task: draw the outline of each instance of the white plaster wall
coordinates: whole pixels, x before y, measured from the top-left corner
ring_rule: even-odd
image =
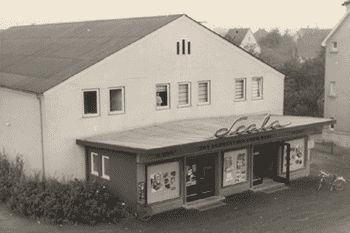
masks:
[[[346,132],[350,132],[349,115],[350,117],[350,68],[349,64],[350,60],[350,17],[348,17],[342,25],[328,42],[326,49],[325,89],[325,108],[324,112],[325,117],[333,117],[338,121],[335,125],[335,131]],[[330,81],[336,81],[335,88],[336,97],[329,97],[328,95],[330,91]],[[338,53],[331,53],[331,43],[335,41],[338,43]]]
[[[214,34],[186,18],[182,18],[142,40],[136,43],[72,78],[68,81],[47,92],[45,96],[45,151],[46,155],[45,164],[50,174],[62,174],[66,176],[85,177],[85,159],[84,148],[76,145],[75,139],[115,130],[122,130],[132,127],[185,118],[261,112],[283,113],[283,92],[284,80],[282,75]],[[82,118],[83,105],[82,98],[82,90],[88,88],[100,88],[100,117]],[[108,115],[108,87],[125,86],[125,114],[115,115]],[[161,110],[156,110],[156,83],[170,83],[171,109]],[[191,82],[192,96],[192,106],[185,108],[177,108],[177,100],[178,82]],[[197,106],[197,82],[203,80],[211,80],[211,105]],[[247,102],[234,102],[234,78],[247,77]],[[251,77],[264,77],[264,99],[252,101],[250,97]],[[191,41],[191,55],[176,55],[176,42],[184,39]]]
[[[23,155],[24,167],[27,174],[32,174],[42,169],[41,137],[39,101],[36,96],[36,95],[19,92],[4,88],[0,88],[0,143],[1,153],[3,153],[3,149],[10,159],[14,159],[18,155]]]

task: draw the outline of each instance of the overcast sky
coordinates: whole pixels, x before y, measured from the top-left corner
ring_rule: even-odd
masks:
[[[242,0],[210,0],[206,1],[188,0],[177,0],[173,1],[161,0],[140,0],[136,1],[130,0],[61,0],[57,1],[43,0],[3,0],[0,6],[0,29],[18,25],[41,24],[63,22],[95,20],[120,18],[176,14],[186,14],[195,20],[200,21],[206,21],[206,26],[212,29],[216,27],[226,28],[237,27],[248,27],[255,31],[259,28],[264,28],[269,29],[278,27],[283,32],[286,28],[294,30],[305,27],[333,28],[343,15],[345,14],[346,8],[340,5],[346,0],[252,0],[248,1]]]

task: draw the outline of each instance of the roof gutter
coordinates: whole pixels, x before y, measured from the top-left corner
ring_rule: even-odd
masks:
[[[43,117],[42,104],[43,94],[38,94],[36,95],[39,101],[40,117],[40,121],[41,135],[41,139],[42,157],[42,181],[46,182],[45,181],[45,168],[44,157],[45,159],[44,152],[44,140],[43,131]]]

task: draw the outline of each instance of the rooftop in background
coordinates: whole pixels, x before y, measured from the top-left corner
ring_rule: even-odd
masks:
[[[206,141],[217,140],[214,136],[215,132],[222,128],[230,128],[233,122],[241,116],[231,115],[232,116],[227,116],[204,118],[200,118],[180,120],[172,122],[160,123],[159,124],[121,131],[115,131],[77,140],[78,145],[79,144],[90,146],[102,145],[107,145],[118,148],[131,148],[138,151],[143,151],[162,148],[166,147],[177,146],[192,144]],[[335,120],[330,119],[306,117],[288,116],[272,115],[267,125],[268,125],[277,119],[282,125],[291,122],[291,124],[283,129],[278,129],[274,131],[289,129],[295,129],[312,125],[317,125],[321,127],[335,122]],[[248,115],[248,120],[237,123],[237,126],[243,125],[247,126],[254,123],[259,127],[260,127],[266,115]],[[256,133],[253,135],[257,135],[260,133]],[[236,136],[240,138],[244,136]]]
[[[230,36],[233,40],[232,42],[238,46],[240,46],[244,38],[248,32],[249,30],[249,28],[235,28],[233,29],[229,29],[226,35],[226,36]]]

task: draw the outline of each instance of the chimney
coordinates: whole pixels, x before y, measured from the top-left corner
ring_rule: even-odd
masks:
[[[349,12],[350,10],[350,0],[345,1],[342,5],[342,6],[346,6],[346,12]]]

